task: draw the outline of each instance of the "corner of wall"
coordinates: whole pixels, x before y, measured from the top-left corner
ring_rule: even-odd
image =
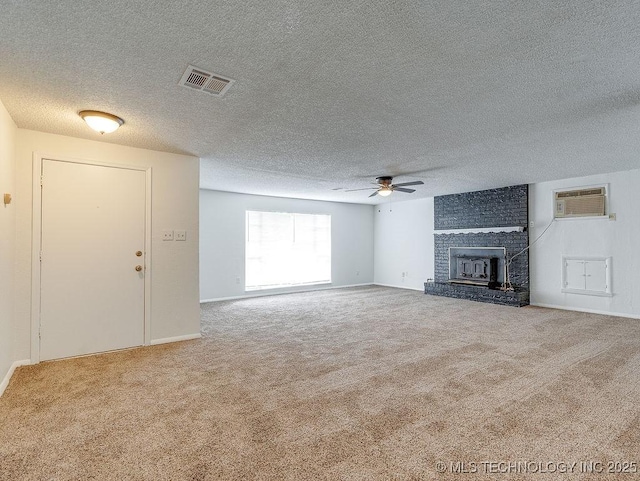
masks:
[[[374,281],[376,285],[390,286],[423,291],[423,283],[434,276],[434,197],[429,197],[375,206],[374,213]]]
[[[16,204],[18,200],[15,192],[16,182],[16,148],[17,126],[0,100],[0,199],[0,263],[0,291],[2,295],[0,299],[0,380],[0,395],[4,389],[14,369],[13,365],[15,360],[14,338],[15,318],[15,275],[16,253]],[[4,194],[9,194],[12,198],[10,203],[4,204]]]

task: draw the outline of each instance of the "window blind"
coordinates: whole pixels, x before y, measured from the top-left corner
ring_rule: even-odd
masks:
[[[322,214],[310,214],[246,211],[245,290],[252,290],[331,282],[331,216]]]

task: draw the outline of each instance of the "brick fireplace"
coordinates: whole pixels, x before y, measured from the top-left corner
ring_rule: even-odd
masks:
[[[436,197],[434,201],[434,214],[435,278],[425,283],[425,293],[429,294],[516,306],[529,305],[529,273],[528,250],[512,260],[507,273],[507,262],[528,245],[528,185],[519,185],[505,188]],[[514,290],[507,290],[510,285]]]

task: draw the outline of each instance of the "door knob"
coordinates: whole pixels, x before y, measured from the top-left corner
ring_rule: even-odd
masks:
[[[135,255],[139,257],[141,257],[143,253],[141,252],[143,251],[136,251],[136,254]]]
[[[142,271],[143,267],[141,265],[137,265],[135,268],[136,271],[138,272]]]

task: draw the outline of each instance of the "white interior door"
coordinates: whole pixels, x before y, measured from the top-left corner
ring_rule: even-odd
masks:
[[[48,360],[137,346],[144,344],[145,222],[146,177],[145,171],[43,159],[42,164],[41,270],[40,315],[40,360]]]

